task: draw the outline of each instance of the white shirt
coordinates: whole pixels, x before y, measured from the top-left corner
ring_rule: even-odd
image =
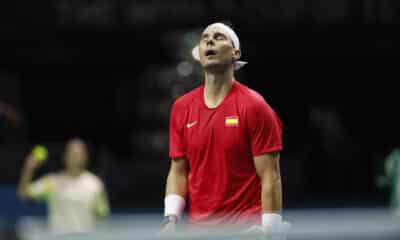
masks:
[[[50,174],[33,183],[30,187],[30,194],[33,198],[47,201],[48,205],[48,215],[50,231],[55,234],[60,234],[78,232],[87,232],[93,229],[95,224],[97,215],[107,215],[109,210],[104,188],[102,181],[98,177],[89,172],[85,172],[78,176],[72,176],[62,173]]]

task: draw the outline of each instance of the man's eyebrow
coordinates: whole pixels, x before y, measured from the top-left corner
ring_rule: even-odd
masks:
[[[225,36],[223,37],[227,38],[227,35],[221,32],[216,32],[215,31],[214,36]]]
[[[208,37],[210,35],[207,33],[203,33],[201,36],[201,38]]]

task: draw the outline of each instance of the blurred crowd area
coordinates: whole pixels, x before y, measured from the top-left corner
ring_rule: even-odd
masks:
[[[296,21],[307,16],[318,22],[332,22],[343,21],[349,18],[369,23],[395,23],[399,21],[399,2],[392,0],[327,0],[323,2],[314,0],[284,0],[269,2],[254,1],[250,2],[241,0],[201,1],[194,1],[174,0],[167,3],[159,0],[148,1],[136,0],[88,0],[84,1],[70,0],[43,1],[39,4],[28,3],[18,0],[13,3],[3,3],[3,14],[12,16],[17,5],[22,15],[31,16],[36,13],[44,13],[56,17],[59,23],[68,24],[88,24],[109,27],[122,21],[133,24],[156,23],[162,18],[168,19],[170,23],[178,23],[184,19],[188,22],[194,22],[201,18],[214,15],[227,15],[234,17],[246,18],[252,21]]]
[[[34,3],[19,0],[0,3],[0,14],[2,18],[0,25],[0,49],[2,53],[0,60],[6,63],[123,63],[128,64],[135,63],[139,67],[162,61],[176,59],[168,53],[172,48],[165,39],[174,34],[196,31],[208,23],[219,20],[230,20],[240,32],[245,56],[258,59],[259,49],[262,46],[266,56],[311,55],[393,55],[399,53],[399,33],[396,26],[399,22],[399,2],[392,0],[332,0],[318,1],[314,0],[244,1],[238,0],[226,1],[186,1],[180,0],[168,1],[98,0],[84,1],[62,0]]]

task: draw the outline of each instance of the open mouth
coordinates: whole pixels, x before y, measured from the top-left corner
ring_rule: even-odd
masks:
[[[216,55],[216,51],[214,50],[206,50],[205,55],[205,56],[209,57],[207,56],[215,56]]]

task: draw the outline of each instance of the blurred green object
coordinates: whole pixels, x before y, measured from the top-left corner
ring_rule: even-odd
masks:
[[[48,156],[48,152],[47,148],[42,145],[37,145],[33,148],[32,153],[34,158],[38,161],[44,161],[46,160]]]

